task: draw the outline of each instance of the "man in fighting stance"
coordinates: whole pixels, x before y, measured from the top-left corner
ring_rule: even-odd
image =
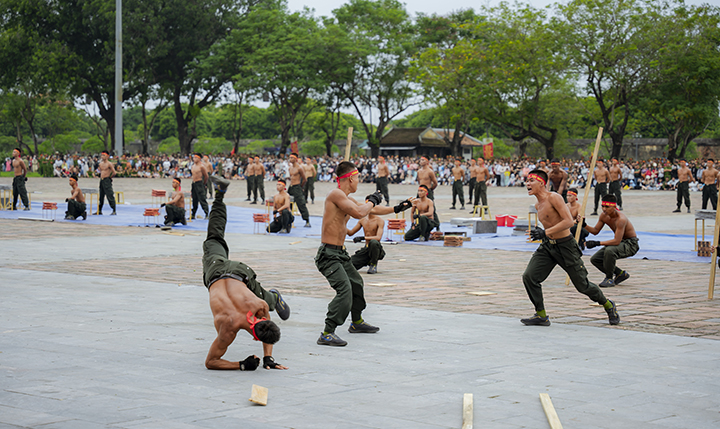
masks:
[[[364,281],[352,263],[351,258],[343,244],[347,233],[347,222],[351,216],[356,219],[365,218],[370,212],[379,215],[398,213],[412,207],[412,203],[407,199],[394,207],[379,207],[382,197],[378,192],[367,196],[364,203],[359,203],[348,196],[356,191],[359,183],[359,173],[354,164],[348,161],[342,161],[336,169],[338,187],[330,192],[325,199],[320,247],[315,258],[315,265],[336,292],[336,296],[328,305],[328,310],[325,321],[325,327],[317,341],[318,345],[344,346],[348,343],[335,334],[336,328],[344,323],[349,313],[352,322],[348,331],[352,333],[376,333],[380,329],[367,323],[362,319],[362,312],[366,307],[364,296]]]
[[[540,221],[546,229],[536,228],[531,231],[532,240],[543,240],[529,261],[523,276],[523,282],[527,293],[536,311],[534,315],[520,321],[526,325],[550,326],[550,321],[545,309],[541,283],[546,280],[556,265],[560,266],[569,276],[573,284],[578,291],[604,307],[611,325],[617,325],[620,321],[615,304],[604,296],[599,287],[588,280],[587,272],[581,258],[582,254],[569,229],[574,224],[570,211],[560,195],[546,190],[548,178],[546,171],[536,169],[529,173],[526,183],[528,194],[536,197],[537,201],[535,205]]]

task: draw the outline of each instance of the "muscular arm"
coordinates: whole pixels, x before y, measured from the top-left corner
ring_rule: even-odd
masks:
[[[602,229],[605,224],[606,223],[602,220],[603,216],[601,215],[596,225],[593,227],[589,225],[587,225],[583,228],[586,230],[590,233],[594,235],[597,235]]]
[[[216,326],[219,326],[217,338],[213,342],[206,358],[205,365],[207,369],[218,370],[236,370],[240,369],[239,362],[233,362],[223,359],[222,356],[226,353],[227,349],[236,337],[237,331],[232,328],[233,320],[228,316],[218,316],[215,320]]]
[[[437,188],[438,184],[438,182],[435,174],[434,171],[431,170],[429,174],[431,181],[431,189],[433,190]]]
[[[117,172],[116,171],[114,164],[108,161],[109,166],[111,173],[109,177],[111,178],[115,177]]]
[[[347,236],[353,237],[352,236],[354,235],[359,231],[362,226],[363,228],[363,223],[364,219],[361,219],[361,220],[357,222],[355,226],[351,229],[347,229]]]
[[[432,200],[428,200],[428,203],[425,212],[419,212],[419,209],[417,214],[426,216],[432,218],[434,214],[434,204]]]
[[[298,170],[298,174],[299,174],[301,178],[301,182],[300,184],[304,187],[307,180],[305,173],[304,168],[299,167]]]
[[[200,167],[202,175],[202,179],[204,183],[207,183],[208,179],[208,172],[204,164],[200,164]]]
[[[611,240],[605,241],[601,241],[599,245],[609,246],[618,245],[621,243],[624,236],[626,227],[628,223],[627,219],[620,218],[616,221],[615,226],[615,237]]]
[[[343,212],[356,219],[360,219],[367,216],[373,207],[372,203],[368,202],[361,205],[353,199],[348,197],[340,189],[336,189],[331,191],[327,198]]]

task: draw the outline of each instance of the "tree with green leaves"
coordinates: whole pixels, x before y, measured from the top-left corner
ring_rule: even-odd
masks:
[[[586,91],[595,98],[602,116],[605,134],[609,135],[613,142],[611,157],[619,157],[629,120],[633,109],[637,108],[640,96],[646,91],[657,70],[657,44],[654,38],[660,33],[663,21],[657,14],[649,13],[649,0],[572,0],[566,5],[556,4],[560,17],[555,23],[562,32],[562,38],[569,55],[569,65],[586,79]]]
[[[654,12],[663,25],[657,27],[658,56],[656,79],[647,91],[642,94],[639,104],[644,113],[662,128],[668,141],[667,153],[670,160],[685,156],[686,149],[692,140],[702,134],[718,117],[718,107],[720,100],[720,8],[705,6],[695,6],[687,7],[682,3],[669,10],[669,5],[660,4]]]
[[[347,38],[338,40],[335,46],[333,60],[336,65],[328,70],[328,77],[353,107],[361,122],[369,143],[373,158],[379,155],[379,141],[390,121],[415,103],[416,91],[406,75],[412,58],[417,49],[417,35],[413,24],[403,5],[397,0],[352,0],[333,11],[335,21],[326,22],[326,27],[336,23],[341,30],[338,34],[347,34]],[[372,118],[377,112],[377,119]]]
[[[256,99],[267,98],[271,103],[280,127],[281,153],[289,147],[292,132],[298,133],[304,120],[312,110],[309,105],[312,92],[322,92],[327,84],[323,73],[328,55],[323,43],[322,30],[315,18],[303,12],[290,13],[284,8],[256,8],[231,34],[223,48],[226,56],[237,59],[239,70],[232,78],[244,88],[248,88],[252,97]]]
[[[470,89],[477,84],[476,71],[480,65],[476,62],[480,59],[474,52],[472,25],[478,18],[471,10],[457,12],[446,17],[434,15],[430,16],[421,15],[418,20],[418,29],[423,47],[413,60],[409,73],[412,79],[420,84],[426,103],[437,105],[433,112],[435,118],[439,119],[445,131],[443,138],[449,146],[454,157],[462,156],[461,143],[478,114],[477,104],[483,102],[476,98],[477,92]]]
[[[514,141],[521,142],[527,139],[532,139],[544,145],[547,158],[554,158],[554,146],[558,136],[559,118],[548,109],[566,98],[573,99],[572,92],[567,94],[568,83],[572,78],[566,74],[566,59],[562,36],[548,20],[545,11],[527,6],[512,9],[504,2],[498,7],[487,9],[487,19],[480,22],[474,28],[476,35],[472,41],[474,52],[468,53],[472,58],[477,79],[470,89],[477,101],[478,117],[492,123]]]

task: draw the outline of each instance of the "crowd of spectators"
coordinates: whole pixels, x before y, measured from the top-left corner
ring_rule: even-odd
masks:
[[[153,156],[125,155],[111,160],[116,163],[117,177],[164,178],[178,177],[183,178],[189,177],[193,159],[189,156],[157,155]],[[674,190],[678,180],[678,165],[666,159],[647,160],[621,160],[623,189],[660,190]],[[26,159],[29,171],[37,172],[42,162],[51,164],[53,177],[67,177],[74,174],[80,177],[96,177],[99,164],[99,155],[57,155],[49,157],[40,154]],[[486,164],[492,175],[490,186],[524,186],[527,174],[535,168],[549,165],[549,160],[523,158],[519,159],[500,158],[487,160]],[[390,183],[412,185],[417,184],[417,172],[420,167],[418,157],[385,156],[391,174]],[[244,172],[249,155],[210,155],[209,159],[216,173],[231,179],[245,180]],[[589,166],[587,160],[570,160],[562,159],[561,166],[568,174],[569,187],[584,188]],[[265,180],[271,181],[288,177],[288,161],[286,156],[263,155],[260,159],[266,170]],[[318,181],[334,181],[334,168],[342,159],[335,157],[303,157],[304,162],[312,162],[316,168]],[[453,179],[451,172],[454,160],[449,157],[445,159],[433,157],[430,162],[440,185],[452,185]],[[357,164],[363,183],[373,183],[377,173],[378,163],[376,159],[366,156],[354,156],[353,161]],[[699,179],[705,166],[704,160],[691,160],[687,163],[695,178]],[[465,159],[466,183],[469,179],[469,163]],[[4,170],[11,171],[10,158],[6,158]],[[693,192],[702,188],[696,183],[690,185]]]

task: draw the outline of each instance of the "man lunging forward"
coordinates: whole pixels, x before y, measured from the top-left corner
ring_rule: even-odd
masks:
[[[535,196],[537,200],[536,207],[540,221],[546,229],[536,228],[531,231],[531,235],[534,240],[543,240],[531,258],[523,275],[523,282],[527,293],[537,312],[531,318],[521,319],[522,324],[549,326],[550,322],[545,310],[541,284],[550,274],[557,264],[567,273],[578,291],[604,307],[608,315],[610,325],[617,325],[620,321],[615,304],[604,296],[599,287],[588,280],[587,271],[581,259],[581,252],[574,238],[568,230],[574,224],[570,211],[559,194],[549,192],[546,188],[548,177],[546,172],[537,169],[530,172],[526,185],[529,195]]]
[[[205,364],[208,369],[227,369],[254,370],[259,366],[260,360],[256,355],[249,355],[244,361],[232,362],[221,358],[234,340],[239,330],[244,329],[256,340],[263,342],[263,367],[267,369],[288,369],[275,362],[272,356],[273,344],[280,340],[280,331],[277,325],[269,319],[269,311],[276,310],[281,319],[286,320],[290,314],[290,309],[277,290],[266,291],[256,279],[256,273],[244,263],[228,260],[229,249],[224,237],[227,218],[226,208],[223,199],[230,181],[216,176],[210,176],[210,180],[215,184],[216,194],[208,220],[207,237],[203,245],[203,271],[204,283],[209,291],[209,300],[218,336],[211,345]]]
[[[317,341],[318,345],[344,346],[348,343],[335,334],[336,327],[343,324],[350,313],[353,321],[349,329],[349,333],[375,333],[380,329],[367,323],[362,319],[362,312],[366,306],[364,295],[364,283],[343,244],[346,236],[349,217],[360,219],[371,213],[381,215],[401,212],[413,206],[408,199],[392,208],[378,206],[382,200],[382,194],[378,192],[367,196],[365,203],[361,204],[348,196],[356,191],[359,183],[357,170],[353,163],[343,160],[336,169],[338,188],[331,191],[325,199],[321,237],[322,243],[315,258],[316,266],[336,292],[335,298],[329,303],[324,330]]]

